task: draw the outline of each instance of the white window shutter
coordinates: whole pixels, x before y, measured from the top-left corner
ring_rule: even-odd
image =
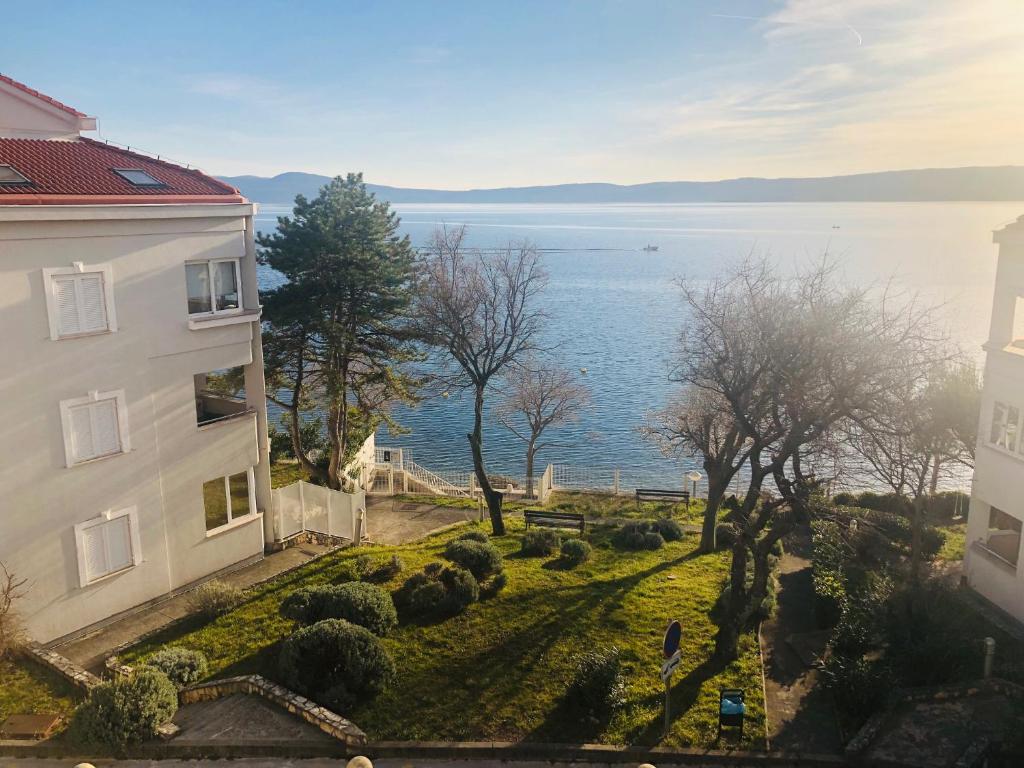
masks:
[[[102,526],[106,535],[108,559],[108,571],[112,572],[124,569],[133,564],[132,546],[129,521],[129,516],[121,516],[110,521]]]
[[[85,405],[70,409],[72,450],[74,461],[81,461],[91,458],[96,455],[94,443],[91,413],[91,406]]]
[[[81,538],[82,544],[82,550],[81,555],[84,566],[84,576],[86,582],[93,580],[109,572],[108,562],[104,540],[104,525],[93,525],[83,530]]]
[[[57,308],[58,322],[58,332],[60,336],[76,334],[81,332],[75,281],[73,278],[55,279],[53,286]]]
[[[98,402],[89,407],[92,412],[93,448],[93,456],[103,456],[114,453],[119,452],[121,448],[120,433],[117,410],[117,401],[113,399],[106,399]]]
[[[92,332],[106,330],[108,326],[106,313],[104,287],[102,274],[96,273],[81,276],[77,280],[79,288],[79,326],[82,332]]]

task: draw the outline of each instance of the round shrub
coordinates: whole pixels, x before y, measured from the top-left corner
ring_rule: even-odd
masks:
[[[467,541],[474,541],[485,544],[489,543],[489,537],[487,533],[481,530],[471,530],[463,533],[456,537],[456,540]]]
[[[342,713],[360,700],[371,698],[384,690],[393,678],[395,671],[394,663],[376,635],[365,628],[340,619],[328,619],[298,630],[283,641],[278,664],[282,682],[287,686],[329,708]]]
[[[561,539],[557,531],[538,529],[526,531],[521,542],[521,554],[528,556],[548,556],[560,550]]]
[[[677,541],[683,538],[684,532],[681,526],[675,520],[667,519],[658,519],[654,521],[654,528],[662,537],[664,541]]]
[[[644,534],[643,543],[643,548],[649,550],[657,550],[664,546],[665,541],[661,534],[656,531],[650,531]]]
[[[566,539],[561,546],[561,559],[571,566],[579,565],[589,559],[592,549],[590,544],[580,539]]]
[[[492,597],[507,586],[507,574],[503,571],[484,581],[479,583],[479,595],[481,600],[488,599]]]
[[[573,676],[566,694],[568,705],[586,719],[599,721],[605,719],[616,709],[624,705],[626,700],[626,691],[620,663],[620,650],[614,646],[604,648],[598,648],[578,655],[573,658]]]
[[[632,550],[652,550],[661,548],[664,544],[665,540],[656,528],[656,524],[649,521],[633,521],[625,524],[618,530],[613,538],[615,545],[623,549]]]
[[[457,565],[471,572],[478,582],[502,571],[503,567],[501,555],[493,545],[473,540],[454,540],[447,545],[444,556]]]
[[[208,620],[212,620],[232,610],[240,604],[244,597],[241,589],[218,580],[212,580],[201,585],[190,593],[188,601],[191,609]]]
[[[480,597],[480,587],[477,581],[469,571],[455,565],[445,567],[438,563],[432,563],[427,565],[423,572],[412,575],[395,594],[395,601],[402,609],[414,615],[424,617],[441,618],[458,614]]]
[[[312,624],[325,619],[342,619],[366,628],[378,635],[384,636],[398,624],[397,613],[391,596],[379,586],[361,582],[350,582],[342,584],[303,588],[294,592],[282,601],[280,612],[285,616],[307,624]]]
[[[71,731],[75,739],[87,743],[101,744],[115,749],[149,740],[155,736],[157,728],[171,719],[177,710],[178,704],[177,692],[174,685],[162,671],[148,667],[143,667],[130,676],[99,685],[91,691],[87,700],[75,711],[71,724]]]
[[[716,549],[720,550],[729,549],[734,545],[737,537],[736,530],[733,525],[726,523],[721,523],[716,528]]]
[[[197,682],[207,675],[208,669],[208,663],[205,654],[199,651],[178,647],[169,647],[156,652],[145,661],[145,665],[156,669],[164,673],[176,687],[180,689]]]

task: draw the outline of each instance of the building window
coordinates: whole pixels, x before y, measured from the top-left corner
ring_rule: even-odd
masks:
[[[989,440],[992,445],[1011,452],[1017,450],[1019,441],[1021,414],[1019,407],[996,401],[993,405],[993,412]]]
[[[134,186],[141,187],[165,187],[167,185],[153,177],[147,172],[141,169],[123,168],[125,169],[111,169],[117,174]]]
[[[117,330],[113,296],[112,269],[110,265],[85,265],[78,262],[68,268],[47,268],[43,272],[51,339],[55,340],[108,332]]]
[[[128,452],[130,448],[128,434],[127,412],[124,389],[110,392],[94,392],[85,397],[62,401],[60,407],[65,447],[66,465],[70,467],[87,461]]]
[[[109,512],[102,516],[75,526],[80,582],[83,587],[98,580],[130,568],[142,562],[136,507]]]
[[[206,528],[208,532],[213,532],[236,521],[253,516],[256,508],[254,493],[254,470],[250,468],[243,472],[228,476],[214,479],[204,483],[203,488]]]
[[[240,276],[240,263],[238,259],[224,259],[190,263],[186,263],[186,279],[188,299],[188,315],[214,314],[234,312],[241,309]]]
[[[244,367],[238,367],[213,371],[194,375],[195,398],[198,427],[230,420],[252,411],[245,399],[243,386],[244,376]]]
[[[990,511],[989,521],[985,545],[988,550],[1015,567],[1018,563],[1022,526],[1022,522],[999,509],[992,507]]]

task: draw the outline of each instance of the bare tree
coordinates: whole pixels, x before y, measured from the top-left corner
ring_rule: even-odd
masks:
[[[590,392],[571,371],[557,366],[528,360],[524,364],[513,369],[507,376],[510,385],[497,411],[498,418],[513,434],[527,443],[526,456],[527,496],[532,498],[534,494],[534,463],[537,452],[554,444],[550,441],[542,442],[541,438],[547,429],[568,423],[577,419],[581,410],[590,402]]]
[[[475,474],[487,504],[494,534],[502,535],[505,531],[501,509],[502,495],[492,487],[485,468],[482,429],[485,393],[490,382],[538,349],[539,335],[547,315],[536,306],[537,295],[546,287],[547,276],[541,265],[538,250],[528,243],[511,244],[501,252],[490,254],[465,247],[465,228],[442,228],[435,232],[422,267],[421,285],[415,314],[420,335],[428,344],[443,350],[454,373],[453,383],[471,389],[474,395],[474,423],[468,438],[472,452]]]
[[[17,600],[24,596],[27,579],[19,579],[7,570],[3,563],[0,563],[0,658],[4,657],[7,653],[18,645],[22,638],[21,625],[14,607]]]
[[[749,262],[707,285],[683,284],[683,296],[691,317],[683,337],[677,379],[692,389],[709,392],[726,403],[737,426],[747,438],[748,485],[737,516],[728,593],[716,643],[716,655],[725,659],[737,654],[739,636],[766,597],[770,573],[769,553],[796,525],[808,522],[810,498],[821,482],[809,468],[829,436],[845,419],[868,421],[884,394],[919,376],[927,358],[933,351],[928,316],[911,303],[894,308],[891,301],[874,301],[869,291],[843,286],[825,262],[784,280],[765,262]],[[766,493],[765,480],[773,481],[776,493]]]
[[[716,532],[719,510],[729,485],[747,459],[747,441],[745,433],[733,416],[728,404],[717,393],[688,387],[665,408],[652,414],[641,430],[642,434],[654,440],[666,455],[681,455],[700,459],[707,479],[708,489],[698,552],[707,553],[716,550]]]

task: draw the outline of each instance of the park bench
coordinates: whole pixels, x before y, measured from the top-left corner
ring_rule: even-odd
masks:
[[[647,500],[662,501],[671,501],[674,503],[685,503],[689,508],[690,498],[690,491],[685,491],[638,488],[635,493],[637,508],[639,509],[641,501]]]
[[[524,511],[527,530],[531,524],[541,526],[561,528],[578,528],[581,534],[585,534],[585,518],[583,514],[577,513],[569,513],[536,509]]]

